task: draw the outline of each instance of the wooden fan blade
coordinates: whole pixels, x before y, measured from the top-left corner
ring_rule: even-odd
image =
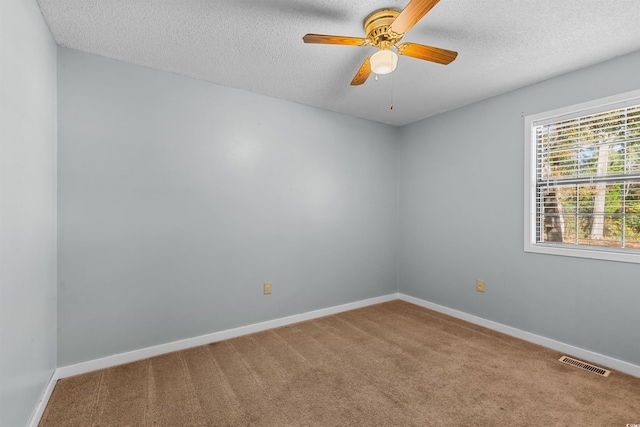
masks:
[[[406,42],[397,46],[398,53],[402,55],[424,60],[438,63],[446,65],[455,60],[458,54],[457,52],[434,47],[418,44]]]
[[[314,34],[306,34],[303,38],[304,43],[330,44],[360,46],[364,45],[369,41],[366,39],[354,37],[326,35]]]
[[[359,69],[351,83],[351,85],[360,85],[364,83],[367,79],[371,73],[370,60],[371,55],[366,58],[360,69]]]
[[[440,1],[438,0],[411,0],[409,3],[394,21],[389,28],[391,32],[399,34],[404,34],[410,29]]]

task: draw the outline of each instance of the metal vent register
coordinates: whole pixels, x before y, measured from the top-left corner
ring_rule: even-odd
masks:
[[[586,370],[601,376],[607,377],[610,373],[610,371],[582,361],[568,357],[569,356],[563,356],[558,360],[564,363],[577,367],[581,369]]]

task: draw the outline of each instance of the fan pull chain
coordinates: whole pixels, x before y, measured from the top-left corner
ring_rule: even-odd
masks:
[[[378,74],[376,74],[375,77],[375,81],[378,81]]]
[[[393,110],[394,105],[393,104],[393,73],[391,73],[391,91],[390,110]]]

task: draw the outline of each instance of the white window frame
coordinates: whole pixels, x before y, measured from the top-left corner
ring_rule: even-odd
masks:
[[[543,121],[551,121],[583,115],[595,114],[609,110],[613,110],[640,103],[640,89],[616,95],[553,110],[525,116],[524,121],[524,172],[524,251],[527,252],[604,260],[635,263],[640,263],[640,251],[636,250],[596,247],[569,247],[544,243],[536,243],[536,214],[535,210],[536,202],[536,148],[534,132],[534,125]]]

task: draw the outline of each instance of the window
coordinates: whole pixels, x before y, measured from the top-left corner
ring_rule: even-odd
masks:
[[[640,90],[570,107],[525,117],[525,251],[640,263]]]

